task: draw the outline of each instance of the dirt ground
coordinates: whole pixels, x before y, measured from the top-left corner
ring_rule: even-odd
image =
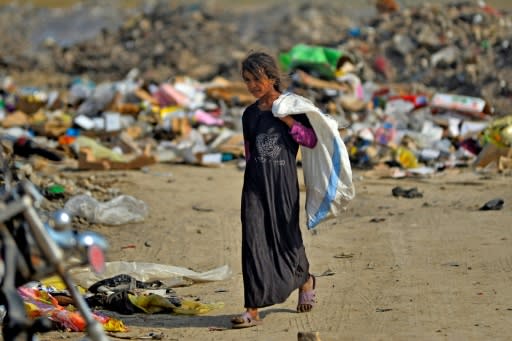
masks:
[[[240,330],[230,329],[230,318],[243,311],[243,292],[240,260],[241,234],[239,211],[243,172],[230,162],[220,169],[158,163],[147,171],[118,172],[118,189],[146,202],[151,211],[144,222],[119,226],[101,227],[100,232],[108,238],[110,245],[108,260],[140,261],[185,267],[202,272],[224,265],[230,266],[234,274],[227,280],[176,288],[177,294],[184,297],[197,296],[203,302],[223,302],[224,307],[201,316],[181,316],[169,314],[119,316],[129,328],[129,333],[117,334],[112,340],[123,338],[143,339],[153,333],[163,333],[163,340],[297,340],[297,332],[318,331],[322,340],[507,340],[512,334],[512,257],[510,252],[512,237],[512,194],[511,177],[493,173],[477,173],[469,169],[450,170],[428,178],[379,179],[361,171],[354,172],[357,195],[345,213],[338,218],[321,223],[315,235],[302,228],[312,273],[316,274],[318,303],[311,313],[296,314],[297,292],[293,293],[285,303],[262,310],[263,326]],[[424,197],[412,199],[393,197],[391,191],[394,186],[418,189]],[[495,211],[478,211],[484,203],[498,197],[505,200],[505,208]],[[82,333],[53,333],[42,336],[41,340],[80,339]],[[133,243],[135,248],[122,248]]]

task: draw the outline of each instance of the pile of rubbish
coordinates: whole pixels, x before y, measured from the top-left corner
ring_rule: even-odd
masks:
[[[81,41],[46,41],[46,47],[33,56],[27,52],[19,59],[15,47],[2,52],[0,65],[6,74],[0,78],[0,138],[5,148],[18,157],[30,160],[35,170],[51,167],[87,170],[141,169],[157,162],[179,162],[207,166],[219,166],[234,159],[242,168],[244,154],[241,120],[242,111],[253,100],[239,77],[239,62],[252,47],[263,46],[275,52],[283,71],[288,74],[288,89],[311,99],[326,113],[337,119],[354,167],[369,168],[385,165],[397,176],[434,173],[451,167],[472,166],[482,167],[493,166],[500,171],[510,170],[511,146],[510,117],[512,66],[510,42],[512,38],[512,16],[480,2],[463,2],[441,6],[425,3],[418,7],[401,8],[393,1],[377,1],[376,14],[357,20],[343,15],[340,8],[326,3],[316,6],[300,3],[284,8],[278,5],[230,17],[205,5],[181,5],[174,8],[157,0],[129,17],[117,16],[118,29],[104,29],[92,38]],[[68,75],[67,82],[59,86],[21,86],[9,72],[34,70]],[[15,12],[16,7],[8,6],[3,15]],[[265,25],[257,24],[254,18],[265,17]]]
[[[203,273],[197,273],[188,269],[157,264],[143,263],[113,262],[107,264],[107,269],[101,278],[97,278],[87,269],[78,269],[73,275],[79,282],[78,288],[85,297],[87,304],[94,309],[94,318],[102,325],[104,330],[108,332],[125,332],[129,329],[118,316],[122,315],[143,314],[156,314],[201,315],[223,307],[223,302],[209,303],[202,302],[198,299],[180,297],[173,288],[200,282],[215,281],[227,279],[232,273],[226,265]],[[52,321],[54,329],[76,332],[85,332],[87,323],[73,305],[73,301],[65,285],[59,277],[54,276],[38,281],[33,281],[17,289],[24,302],[29,317],[34,318],[45,316]]]
[[[92,170],[141,169],[157,162],[185,163],[206,166],[221,166],[226,162],[236,161],[243,168],[244,147],[240,124],[242,111],[253,100],[243,84],[218,77],[210,82],[200,82],[188,77],[177,77],[173,82],[149,83],[139,77],[137,70],[133,70],[121,81],[96,84],[82,78],[78,79],[65,91],[44,92],[38,89],[17,88],[8,78],[4,79],[0,138],[4,147],[17,157],[29,160],[32,167],[30,172],[46,168]],[[424,86],[411,84],[379,84],[369,81],[363,82],[354,64],[342,54],[337,60],[336,79],[327,80],[312,76],[318,67],[317,58],[328,48],[316,46],[297,45],[281,59],[288,58],[291,76],[289,89],[313,100],[326,113],[338,120],[340,131],[348,147],[353,166],[367,169],[382,164],[410,173],[431,174],[446,168],[465,166],[485,167],[494,163],[501,172],[510,168],[510,151],[512,139],[512,116],[501,115],[488,111],[489,103],[481,98],[438,92]],[[305,65],[312,73],[304,72]],[[325,62],[320,68],[327,69]]]
[[[288,48],[299,41],[323,44],[336,41],[344,27],[348,27],[348,20],[340,6],[326,4],[319,6],[298,2],[274,5],[268,8],[237,12],[233,9],[219,8],[208,2],[174,6],[167,1],[156,1],[146,2],[138,9],[123,7],[122,2],[110,2],[107,6],[102,2],[89,2],[64,9],[52,9],[11,5],[0,8],[1,27],[6,34],[0,38],[4,47],[0,60],[0,70],[26,72],[30,70],[40,70],[46,74],[82,75],[86,74],[97,81],[120,79],[133,68],[139,69],[154,81],[161,82],[177,75],[186,75],[203,81],[218,76],[229,78],[239,78],[239,63],[249,50],[264,48],[276,52],[283,47]],[[88,18],[91,22],[87,25],[84,18]],[[28,23],[24,18],[34,18]]]
[[[190,78],[182,78],[172,83],[146,84],[136,76],[138,70],[134,70],[127,78],[121,81],[97,84],[78,78],[66,92],[45,92],[38,89],[17,88],[8,79],[4,79],[3,100],[0,104],[1,139],[14,155],[25,158],[34,156],[51,164],[69,168],[104,170],[111,169],[138,169],[155,163],[168,161],[218,165],[224,160],[243,156],[243,142],[240,134],[239,123],[242,108],[232,104],[247,105],[252,99],[242,83],[234,83],[219,78],[207,84],[198,82]]]
[[[108,5],[91,2],[64,9],[48,9],[11,5],[0,8],[3,52],[0,56],[0,70],[7,74],[14,72],[25,73],[36,70],[41,75],[49,75],[37,82],[47,82],[54,86],[67,86],[72,76],[87,76],[97,82],[121,79],[133,68],[138,68],[145,79],[160,83],[176,76],[188,76],[203,82],[219,76],[232,80],[239,79],[239,64],[248,51],[264,49],[276,55],[300,43],[325,46],[349,52],[355,56],[363,67],[364,81],[399,83],[420,83],[440,91],[485,98],[499,111],[507,110],[511,105],[512,80],[512,21],[510,12],[499,10],[475,0],[437,4],[422,1],[418,6],[400,8],[395,1],[375,1],[377,6],[346,4],[331,1],[280,3],[243,11],[232,8],[219,8],[213,3],[199,3],[171,6],[168,1],[147,2],[139,8],[126,8],[114,1]],[[35,18],[27,23],[26,17]]]

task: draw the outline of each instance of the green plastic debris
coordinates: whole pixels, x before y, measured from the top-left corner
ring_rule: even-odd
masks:
[[[43,191],[43,195],[48,199],[56,199],[63,198],[65,194],[66,190],[64,186],[60,184],[54,184],[47,186]]]
[[[333,48],[302,44],[296,44],[290,51],[279,54],[279,61],[281,66],[285,72],[298,68],[310,73],[326,79],[334,79],[338,61],[344,54],[344,52]]]
[[[59,194],[63,194],[65,191],[65,187],[62,185],[58,184],[54,184],[47,187],[47,192],[50,194],[54,194],[52,195]]]

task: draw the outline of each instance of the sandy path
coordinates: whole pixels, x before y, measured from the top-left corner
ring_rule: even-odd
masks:
[[[315,235],[304,230],[304,237],[312,272],[318,275],[318,306],[309,314],[295,314],[296,292],[283,304],[262,310],[265,325],[251,329],[212,331],[208,327],[228,328],[230,317],[242,311],[243,297],[240,261],[240,239],[239,204],[243,173],[230,164],[220,168],[205,168],[162,164],[151,167],[150,172],[120,172],[118,188],[144,201],[150,206],[150,215],[143,223],[99,229],[110,239],[109,260],[140,261],[174,265],[205,271],[226,264],[232,268],[233,276],[227,281],[199,284],[177,289],[177,294],[197,296],[203,302],[225,302],[225,307],[203,316],[145,315],[121,316],[130,329],[129,335],[143,336],[151,332],[163,332],[166,340],[297,340],[297,331],[319,331],[322,340],[506,340],[512,335],[512,255],[511,251],[512,229],[512,190],[511,179],[500,175],[482,176],[469,171],[451,172],[428,179],[405,180],[373,179],[356,172],[357,197],[342,217],[323,223]],[[416,199],[396,198],[390,194],[394,186],[417,187],[425,196]],[[505,208],[499,211],[477,211],[482,204],[496,197],[505,199]],[[79,335],[70,333],[52,333],[41,338],[46,341],[61,338],[78,339]],[[127,244],[135,244],[135,248],[121,249]]]

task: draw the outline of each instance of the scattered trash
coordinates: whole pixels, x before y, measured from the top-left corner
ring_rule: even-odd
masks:
[[[374,3],[377,15],[356,22],[333,2],[328,5],[304,4],[300,6],[278,5],[271,8],[277,15],[268,16],[269,23],[255,32],[249,30],[253,23],[247,17],[221,16],[208,7],[183,5],[175,9],[155,3],[130,20],[120,19],[127,12],[106,5],[102,10],[118,14],[103,32],[78,32],[79,39],[49,38],[42,47],[30,52],[24,40],[40,36],[45,30],[31,34],[24,18],[35,18],[42,14],[33,7],[12,7],[20,13],[9,24],[13,31],[26,33],[11,39],[5,34],[0,77],[0,143],[24,165],[19,172],[44,189],[47,200],[68,200],[65,206],[78,216],[78,222],[114,225],[142,221],[149,213],[144,202],[119,193],[112,185],[116,180],[91,175],[73,181],[57,176],[49,180],[41,176],[40,170],[69,168],[90,171],[139,169],[146,174],[172,178],[172,173],[152,173],[149,167],[156,163],[184,163],[215,168],[232,161],[241,171],[245,168],[244,145],[240,122],[243,108],[254,100],[240,79],[239,70],[240,53],[262,37],[275,37],[264,44],[277,54],[284,70],[290,74],[290,90],[308,98],[337,121],[353,167],[369,170],[365,175],[386,178],[429,177],[452,168],[468,166],[501,172],[512,171],[511,60],[510,13],[492,8],[482,2],[440,5],[434,14],[430,3],[405,9],[393,0],[379,0]],[[162,278],[171,285],[226,278],[232,273],[226,266],[203,274],[154,264],[121,264],[110,264],[113,273],[131,273],[139,279]],[[18,83],[8,74],[14,71],[27,75],[32,70],[48,74],[48,84],[35,86]],[[394,187],[393,197],[420,198],[424,195],[415,188]],[[498,198],[485,203],[479,210],[501,210],[505,200]],[[146,335],[124,337],[131,339],[162,339],[164,334],[151,333]],[[76,20],[76,16],[64,9],[46,12]],[[182,312],[195,313],[206,307],[191,304]],[[214,209],[193,205],[194,212],[210,212]],[[334,258],[353,258],[353,253],[339,253]],[[86,274],[78,274],[86,283],[95,280]],[[374,217],[369,222],[382,223],[386,218]],[[126,244],[121,249],[135,249],[137,244]],[[318,277],[336,274],[329,269]],[[458,267],[460,263],[450,262],[442,265]],[[285,13],[290,20],[283,21],[279,13]],[[369,262],[365,269],[375,269],[375,264]],[[376,308],[377,312],[392,311],[388,308]],[[208,50],[208,63],[201,59]],[[54,25],[50,20],[32,20]],[[219,45],[219,39],[231,43]],[[439,35],[440,26],[447,34]]]
[[[225,16],[206,6],[168,8],[157,4],[149,6],[138,15],[88,39],[69,39],[71,45],[51,44],[52,48],[21,52],[20,36],[15,43],[6,38],[4,62],[0,67],[7,75],[1,79],[0,111],[1,139],[21,138],[14,146],[16,156],[27,158],[37,154],[57,162],[66,159],[77,160],[76,168],[84,170],[141,169],[158,162],[182,162],[209,167],[217,167],[234,160],[243,169],[244,148],[240,120],[243,108],[254,100],[240,78],[238,67],[240,55],[231,51],[251,50],[245,45],[266,36],[283,37],[264,42],[279,58],[282,68],[291,75],[290,90],[312,100],[319,109],[335,118],[349,150],[352,166],[368,169],[386,164],[395,177],[428,177],[452,167],[496,165],[497,172],[509,171],[512,165],[510,108],[512,89],[507,77],[512,71],[509,60],[511,45],[506,29],[512,21],[509,13],[476,3],[446,4],[433,15],[429,3],[402,9],[395,0],[376,1],[377,16],[353,20],[345,17],[346,9],[342,3],[297,6],[277,5],[271,11],[285,13],[290,18],[300,18],[314,9],[316,19],[298,23],[295,19],[283,24],[278,15],[267,17],[268,23],[254,36],[248,30],[247,18],[231,15]],[[10,70],[33,70],[58,73],[64,79],[60,85],[27,86],[19,84],[8,74]],[[16,6],[20,18],[44,15],[32,9]],[[67,20],[77,20],[72,8],[48,11],[64,21],[68,10],[74,14]],[[134,13],[113,5],[102,10],[115,12],[117,18]],[[440,20],[450,35],[441,39],[438,33]],[[194,44],[180,44],[192,36],[202,38]],[[242,28],[244,39],[240,39],[231,25]],[[208,64],[198,57],[211,50]],[[26,33],[26,27],[20,22],[11,24]],[[318,34],[325,45],[311,43]],[[382,21],[378,13],[393,14]],[[462,52],[459,45],[461,41],[469,42]],[[176,31],[181,22],[188,29]],[[166,55],[168,48],[180,52]],[[303,30],[288,29],[300,24]],[[42,20],[51,26],[51,20]],[[229,43],[219,44],[219,39]]]
[[[490,210],[500,210],[503,208],[504,204],[504,200],[500,198],[496,198],[485,203],[479,210],[485,211]]]
[[[153,281],[144,282],[140,281],[133,277],[126,274],[122,274],[111,277],[103,279],[97,282],[90,286],[87,290],[92,293],[111,291],[129,290],[131,291],[138,288],[141,289],[154,289],[162,287],[163,283],[157,280]]]
[[[192,209],[199,212],[212,212],[213,210],[214,209],[208,208],[206,208],[200,207],[196,205],[195,205],[191,207],[193,208]]]
[[[393,310],[394,309],[388,308],[376,308],[376,312],[388,312]]]
[[[65,192],[65,187],[59,184],[52,184],[46,188],[42,191],[44,196],[50,200],[64,198]]]
[[[419,192],[417,188],[415,188],[405,189],[399,186],[392,188],[392,192],[393,196],[397,197],[412,198],[419,198],[423,197],[423,194]]]
[[[59,304],[49,291],[31,286],[28,284],[17,288],[21,297],[26,304],[27,308],[27,313],[29,317],[44,316],[48,317],[61,328],[77,332],[86,330],[86,323],[84,318],[77,312],[72,310],[68,310]],[[95,319],[100,322],[105,331],[114,332],[123,332],[128,330],[121,320],[107,316],[98,312],[93,313]]]
[[[297,340],[300,341],[321,341],[319,332],[298,332],[297,336]]]
[[[331,270],[332,269],[329,269],[325,270],[322,274],[314,275],[317,277],[321,277],[332,276],[336,274],[337,273]]]
[[[115,339],[134,340],[161,340],[164,338],[164,334],[162,333],[155,332],[151,332],[147,334],[137,335],[123,335],[111,333],[106,334],[110,337],[117,338]]]
[[[129,249],[135,249],[136,247],[136,245],[134,244],[128,244],[121,247],[122,250]]]
[[[25,137],[21,137],[16,140],[13,146],[13,151],[14,155],[16,155],[27,158],[33,155],[38,155],[52,161],[61,161],[62,157],[48,149],[38,146],[37,146],[35,142]]]
[[[314,46],[303,44],[296,44],[290,51],[281,53],[279,59],[281,65],[284,71],[289,71],[297,68],[303,70],[318,77],[324,77],[328,79],[334,79],[338,63],[343,54],[343,52],[339,50],[322,46]]]
[[[148,207],[144,202],[128,195],[121,195],[107,202],[99,202],[94,198],[88,195],[80,195],[70,198],[63,207],[73,215],[82,217],[93,223],[99,223],[109,225],[119,225],[143,221],[148,212]]]
[[[432,107],[472,113],[483,113],[486,103],[483,99],[467,96],[463,96],[447,94],[438,93],[433,96],[431,103]]]
[[[370,222],[375,223],[377,223],[382,222],[386,220],[385,218],[378,217],[376,218],[372,218],[370,221]]]
[[[365,268],[367,270],[371,270],[375,269],[375,264],[372,262],[371,262],[367,264]]]
[[[352,253],[346,253],[342,252],[342,253],[335,255],[334,258],[353,258],[354,256],[354,254]]]
[[[83,287],[87,288],[99,281],[119,274],[123,274],[131,276],[140,281],[147,282],[158,280],[168,287],[172,287],[178,285],[190,284],[190,281],[197,282],[204,282],[224,280],[230,277],[232,272],[229,266],[225,265],[205,272],[199,273],[185,268],[161,264],[118,261],[106,262],[106,270],[101,276],[92,273],[85,268],[73,269],[72,275],[76,279],[77,283]]]

